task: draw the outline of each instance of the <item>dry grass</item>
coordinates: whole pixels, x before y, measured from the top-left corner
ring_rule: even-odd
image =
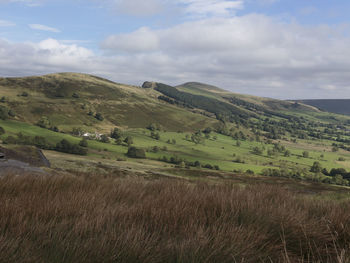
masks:
[[[28,175],[19,177],[10,176],[0,179],[0,262],[175,262],[339,262],[349,262],[350,245],[350,216],[349,203],[328,201],[316,201],[309,198],[302,198],[277,186],[258,185],[242,188],[226,185],[191,184],[168,179],[162,179],[153,181],[142,179],[118,179],[111,177],[89,176],[48,176],[36,177]]]

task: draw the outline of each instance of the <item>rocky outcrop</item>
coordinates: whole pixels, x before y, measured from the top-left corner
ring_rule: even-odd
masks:
[[[0,151],[4,156],[2,159],[0,153],[0,160],[3,159],[15,160],[26,163],[33,166],[38,167],[50,167],[50,163],[46,157],[44,155],[41,150],[35,147],[29,146],[17,146],[17,147],[9,149],[8,148],[0,147]]]
[[[42,175],[47,173],[40,168],[36,167],[35,167],[23,162],[15,160],[0,160],[0,176],[11,175],[23,175],[27,173],[31,174],[32,175]]]
[[[156,87],[156,83],[155,82],[151,82],[147,81],[143,83],[142,88],[147,89],[151,89]]]

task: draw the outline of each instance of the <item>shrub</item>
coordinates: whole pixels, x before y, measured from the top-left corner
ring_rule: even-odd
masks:
[[[146,155],[144,149],[133,147],[129,147],[128,151],[126,155],[131,158],[146,158]]]
[[[103,121],[104,119],[104,118],[101,113],[96,113],[95,116],[96,119],[100,121]]]
[[[40,120],[37,122],[37,126],[41,127],[42,128],[48,128],[50,126],[50,122],[46,116],[42,116]]]
[[[3,143],[6,144],[17,144],[17,139],[13,136],[9,136],[3,140]]]
[[[6,134],[5,133],[5,132],[4,128],[0,126],[0,135]]]
[[[85,139],[83,139],[79,142],[79,146],[84,147],[88,147],[88,143],[87,139],[83,138]]]
[[[130,136],[128,136],[124,139],[124,143],[125,143],[129,146],[134,143],[133,140],[134,139]]]
[[[114,128],[111,132],[111,138],[118,139],[122,137],[122,131],[120,129],[116,128]]]
[[[9,114],[9,110],[8,108],[4,106],[0,106],[0,118],[1,120],[5,120],[8,119],[9,115],[8,112]]]
[[[82,155],[86,155],[88,150],[76,144],[73,144],[68,141],[69,140],[64,139],[57,143],[55,149],[55,150],[61,152],[73,154]]]
[[[104,135],[101,135],[100,141],[104,143],[109,143],[110,140],[109,139],[107,135],[103,134]]]
[[[213,169],[213,166],[210,164],[206,164],[202,167],[209,169]]]
[[[254,155],[255,154],[258,155],[262,155],[263,153],[263,149],[262,149],[258,147],[254,147],[252,151]]]
[[[316,161],[317,162],[314,162],[310,170],[310,172],[316,173],[320,173],[322,171],[322,167],[320,163]]]
[[[307,151],[303,151],[302,156],[305,158],[309,158],[309,152]]]

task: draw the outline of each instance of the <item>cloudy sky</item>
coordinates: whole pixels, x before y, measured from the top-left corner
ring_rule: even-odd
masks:
[[[212,84],[234,92],[286,99],[315,98],[350,98],[350,0],[344,0],[84,0],[0,0],[0,76],[21,76],[59,72],[78,72],[94,74],[122,83],[141,85],[144,80],[160,81],[174,85],[190,81],[197,81]]]

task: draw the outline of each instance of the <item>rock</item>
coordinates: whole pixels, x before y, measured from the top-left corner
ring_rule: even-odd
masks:
[[[36,175],[42,175],[46,174],[46,172],[40,168],[36,167],[34,167],[26,163],[20,161],[14,160],[5,160],[0,162],[0,176],[11,175],[23,175],[29,173],[27,174]]]
[[[50,163],[44,155],[41,150],[31,146],[18,146],[14,148],[10,149],[5,148],[0,146],[0,151],[4,156],[2,159],[0,155],[0,160],[8,159],[15,160],[30,164],[31,165],[37,167],[50,167]]]
[[[156,84],[155,82],[151,82],[147,81],[143,83],[142,88],[147,89],[155,88]]]
[[[6,159],[5,156],[6,158],[5,154],[0,152],[0,160],[5,160]]]

